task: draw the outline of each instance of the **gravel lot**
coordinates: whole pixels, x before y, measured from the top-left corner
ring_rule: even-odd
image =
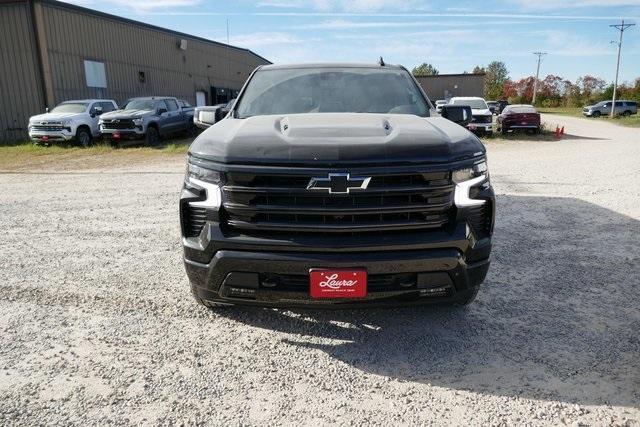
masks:
[[[28,172],[0,174],[0,424],[180,424],[492,424],[597,424],[640,425],[640,179],[640,131],[576,118],[546,116],[549,125],[562,124],[569,136],[560,142],[492,142],[489,146],[491,175],[499,197],[492,269],[477,302],[465,309],[423,308],[330,312],[233,309],[212,314],[192,302],[181,261],[177,208],[184,161],[181,155],[152,162],[86,170],[56,172],[54,163]]]

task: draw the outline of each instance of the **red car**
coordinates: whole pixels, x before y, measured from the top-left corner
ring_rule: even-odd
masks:
[[[505,134],[510,130],[514,130],[523,129],[539,133],[541,129],[541,124],[540,115],[536,109],[531,105],[516,104],[507,106],[504,109],[497,119],[498,126],[503,134]]]

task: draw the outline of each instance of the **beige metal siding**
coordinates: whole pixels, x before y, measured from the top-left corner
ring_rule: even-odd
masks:
[[[448,75],[441,75],[418,77],[417,80],[432,101],[443,99],[456,96],[472,96],[483,97],[484,89],[484,74],[450,74]]]
[[[165,95],[180,97],[194,104],[196,91],[202,90],[209,93],[212,86],[239,89],[254,68],[266,62],[249,52],[197,40],[123,21],[43,2],[44,19],[47,43],[47,54],[52,69],[55,103],[74,98],[103,97],[112,98],[119,102],[134,96]],[[90,88],[86,86],[84,60],[104,62],[106,71],[107,89]],[[181,39],[187,40],[187,50],[181,50],[178,46]],[[139,82],[139,71],[145,72],[146,83]]]
[[[0,141],[14,141],[27,139],[28,118],[32,115],[43,112],[44,100],[41,91],[41,78],[37,58],[37,52],[30,11],[28,3],[1,3],[0,8]]]

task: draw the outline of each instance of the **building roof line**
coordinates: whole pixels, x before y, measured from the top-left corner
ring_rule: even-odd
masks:
[[[125,23],[165,33],[173,34],[173,35],[202,42],[249,53],[272,65],[272,62],[261,56],[249,49],[228,44],[181,32],[123,17],[92,9],[74,4],[67,3],[55,0],[31,0],[38,2],[60,8],[67,9]]]

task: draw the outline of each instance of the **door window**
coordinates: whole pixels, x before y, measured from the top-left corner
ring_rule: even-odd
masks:
[[[166,99],[164,100],[168,108],[168,111],[176,111],[179,109],[178,105],[176,101],[172,99]]]

